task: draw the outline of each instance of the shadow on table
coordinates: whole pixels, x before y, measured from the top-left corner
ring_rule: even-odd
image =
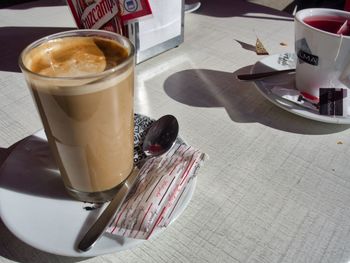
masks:
[[[1,235],[0,244],[0,256],[16,262],[24,263],[31,262],[41,263],[54,262],[70,263],[83,261],[88,259],[81,257],[70,257],[60,256],[44,252],[34,248],[28,245],[20,240],[11,233],[4,224],[0,218],[0,237]]]
[[[0,37],[6,44],[1,46],[0,53],[1,60],[0,61],[0,71],[20,72],[20,69],[18,65],[18,59],[20,54],[24,48],[34,41],[45,36],[56,33],[72,29],[74,28],[68,28],[36,27],[0,27]]]
[[[248,2],[245,0],[218,0],[214,1],[210,0],[201,0],[201,5],[199,9],[194,13],[202,15],[218,17],[230,17],[239,16],[256,18],[265,19],[288,21],[293,21],[293,17],[289,14],[285,12],[268,7]]]
[[[0,8],[13,9],[17,10],[22,9],[27,9],[36,7],[41,6],[61,6],[66,5],[66,1],[64,0],[49,0],[51,1],[43,0],[35,0],[37,1],[29,0],[2,0],[0,4]]]
[[[237,80],[236,75],[250,72],[250,66],[241,69],[233,73],[203,69],[191,69],[178,72],[168,77],[164,84],[164,89],[168,96],[179,102],[190,106],[199,107],[224,107],[232,121],[242,123],[250,123],[257,122],[276,129],[293,133],[306,134],[327,134],[336,133],[350,128],[350,125],[340,125],[323,123],[307,119],[288,112],[274,105],[262,96],[257,90],[251,82],[245,82]]]

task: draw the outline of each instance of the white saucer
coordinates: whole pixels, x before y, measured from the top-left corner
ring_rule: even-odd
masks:
[[[4,223],[13,234],[26,243],[36,248],[50,253],[67,256],[90,257],[129,249],[147,241],[121,237],[106,233],[90,251],[83,253],[76,250],[76,245],[89,226],[93,223],[101,212],[102,208],[95,208],[93,204],[75,201],[66,193],[58,171],[51,157],[44,131],[40,131],[34,135],[28,137],[19,143],[4,163],[0,171],[0,215]],[[196,183],[196,177],[189,184],[178,204],[173,221],[184,211],[192,197]],[[158,228],[154,234],[158,235],[165,228]]]
[[[311,110],[298,105],[292,102],[286,100],[272,93],[271,90],[274,86],[278,86],[284,88],[291,89],[295,89],[295,74],[282,74],[269,77],[259,80],[255,81],[256,86],[258,90],[264,97],[277,106],[294,114],[313,120],[327,123],[338,124],[350,124],[350,116],[329,116],[321,115]],[[295,54],[289,53],[283,54],[277,54],[265,57],[254,65],[251,73],[257,73],[266,71],[277,70],[281,70],[295,68]]]

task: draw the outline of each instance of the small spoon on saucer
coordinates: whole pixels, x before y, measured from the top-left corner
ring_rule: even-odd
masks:
[[[248,81],[253,80],[255,80],[263,78],[280,74],[285,73],[290,73],[295,72],[295,69],[287,69],[285,70],[279,70],[266,72],[258,73],[253,73],[237,75],[237,79],[242,80]]]
[[[78,244],[78,249],[84,252],[89,250],[103,234],[116,215],[135,182],[139,173],[134,171],[129,176],[125,181],[109,204],[96,221],[90,228]],[[179,128],[177,120],[173,115],[165,115],[153,123],[147,132],[142,147],[147,158],[159,156],[167,152],[174,144],[178,134]]]

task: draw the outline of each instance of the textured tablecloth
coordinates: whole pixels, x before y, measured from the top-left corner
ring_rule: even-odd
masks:
[[[69,258],[48,254],[32,248],[14,237],[2,223],[0,226],[0,262],[153,262],[325,262],[349,262],[350,258],[350,161],[350,132],[348,126],[324,124],[296,116],[273,105],[259,94],[253,83],[237,81],[235,75],[249,72],[252,64],[262,58],[252,50],[258,36],[270,54],[293,51],[294,20],[287,14],[240,0],[206,0],[197,12],[185,15],[185,42],[178,47],[138,65],[135,89],[135,111],[156,119],[165,114],[174,114],[179,120],[181,136],[191,145],[209,154],[211,158],[201,170],[193,197],[184,213],[162,234],[132,250],[86,259]],[[39,35],[54,32],[63,27],[73,27],[74,23],[66,6],[50,4],[45,1],[38,1],[36,6],[32,2],[16,7],[0,10],[0,36],[1,42],[0,59],[0,147],[4,148],[41,128],[41,124],[23,80],[18,70],[16,56],[21,48]],[[7,36],[11,40],[4,45]]]

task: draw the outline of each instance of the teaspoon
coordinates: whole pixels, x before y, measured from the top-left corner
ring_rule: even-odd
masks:
[[[247,81],[251,80],[255,80],[263,78],[280,74],[284,73],[288,73],[295,72],[295,69],[288,69],[284,70],[279,70],[266,72],[258,73],[253,73],[237,75],[237,77],[239,80],[243,80]]]
[[[106,208],[87,232],[78,245],[78,249],[83,252],[87,251],[95,244],[105,231],[116,215],[135,182],[138,176],[139,172],[132,172],[125,181],[109,204]],[[142,147],[144,152],[147,157],[154,157],[159,156],[167,152],[175,143],[178,133],[179,128],[177,120],[173,115],[165,115],[153,123],[147,132]]]

